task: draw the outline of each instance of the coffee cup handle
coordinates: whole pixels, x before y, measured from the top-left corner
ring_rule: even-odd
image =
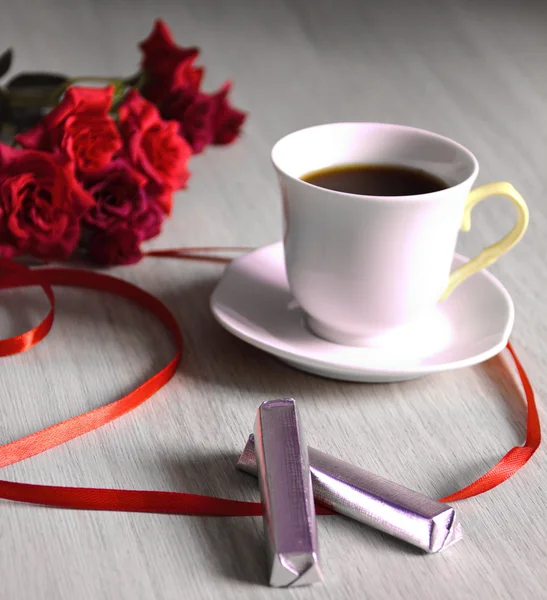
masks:
[[[450,274],[448,284],[441,298],[443,300],[448,297],[457,286],[470,276],[493,263],[501,256],[515,246],[525,233],[529,220],[529,211],[525,201],[518,191],[509,182],[494,182],[479,187],[471,191],[467,198],[461,227],[461,231],[469,231],[471,227],[471,213],[476,204],[490,196],[503,196],[511,199],[517,209],[517,220],[512,230],[499,241],[487,247],[476,256]]]

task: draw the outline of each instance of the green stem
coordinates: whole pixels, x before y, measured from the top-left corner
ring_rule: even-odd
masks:
[[[140,92],[144,86],[146,82],[146,74],[143,70],[139,75],[138,79],[134,86],[135,89]]]

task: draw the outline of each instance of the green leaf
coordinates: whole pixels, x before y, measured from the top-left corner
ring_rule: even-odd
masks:
[[[0,57],[0,77],[3,77],[10,69],[13,57],[13,53],[12,49],[7,49]]]
[[[10,121],[12,116],[10,103],[9,98],[6,92],[2,89],[0,89],[0,123],[5,123]]]
[[[50,73],[40,73],[24,72],[17,75],[8,82],[6,86],[9,90],[23,90],[30,92],[34,90],[41,92],[53,89],[60,86],[69,80],[67,77],[63,75]]]
[[[30,129],[38,123],[43,116],[42,110],[37,107],[26,108],[12,107],[8,122],[15,128],[15,132],[18,133]]]

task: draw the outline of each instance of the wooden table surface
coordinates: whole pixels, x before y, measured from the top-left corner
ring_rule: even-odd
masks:
[[[228,77],[234,80],[234,102],[250,113],[243,138],[231,147],[212,149],[192,160],[191,186],[177,197],[174,215],[152,247],[191,245],[263,245],[281,239],[280,201],[268,150],[277,139],[292,130],[317,123],[342,120],[384,121],[423,127],[454,138],[470,148],[482,163],[479,181],[510,180],[528,200],[532,214],[529,231],[519,246],[491,269],[514,297],[517,315],[512,339],[535,387],[544,420],[543,398],[547,387],[547,314],[543,308],[547,271],[547,9],[545,3],[462,0],[305,1],[124,0],[4,0],[0,21],[1,46],[15,48],[14,71],[51,69],[71,74],[120,75],[133,73],[140,58],[135,44],[147,35],[156,16],[166,19],[180,44],[201,46],[207,89],[214,89]],[[310,444],[436,498],[469,483],[524,437],[524,405],[499,356],[480,366],[399,384],[373,385],[336,382],[298,372],[227,334],[212,319],[207,302],[222,273],[221,265],[150,259],[137,265],[111,271],[158,295],[174,311],[186,338],[185,358],[176,377],[144,406],[111,425],[1,472],[4,479],[35,483],[184,491],[242,499],[258,499],[256,481],[234,470],[234,461],[252,424],[258,403],[271,398],[293,395],[299,403]],[[547,488],[545,452],[541,450],[519,474],[494,491],[458,504],[465,540],[440,555],[426,556],[386,536],[342,517],[321,517],[319,527],[324,584],[292,591],[268,589],[260,518],[206,518],[61,510],[0,501],[0,598],[8,600],[173,600],[183,598],[277,598],[425,600],[483,598],[534,600],[547,597],[545,498]],[[169,337],[153,318],[120,300],[93,293],[59,289],[57,321],[49,338],[29,353],[0,360],[1,441],[8,441],[117,398],[162,366],[173,352]],[[493,199],[477,209],[472,233],[461,236],[458,250],[470,256],[508,230],[514,215],[508,202]],[[41,293],[28,290],[1,294],[0,333],[3,337],[22,331],[46,309]]]

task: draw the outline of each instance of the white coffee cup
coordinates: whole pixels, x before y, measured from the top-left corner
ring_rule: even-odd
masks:
[[[284,245],[286,269],[291,292],[306,314],[309,327],[318,336],[343,345],[376,346],[390,332],[406,326],[427,314],[464,279],[493,262],[517,243],[525,232],[528,222],[528,209],[521,195],[509,183],[497,182],[471,190],[478,173],[478,161],[471,152],[456,142],[431,132],[405,126],[375,123],[334,123],[311,127],[291,133],[277,142],[272,151],[272,160],[280,180],[284,211]],[[422,170],[445,181],[449,187],[436,192],[405,196],[374,196],[353,194],[322,188],[300,179],[310,172],[334,166],[355,164],[404,166]],[[511,232],[454,272],[450,273],[459,230],[469,230],[471,209],[481,200],[495,194],[511,198],[517,208],[517,221]]]

